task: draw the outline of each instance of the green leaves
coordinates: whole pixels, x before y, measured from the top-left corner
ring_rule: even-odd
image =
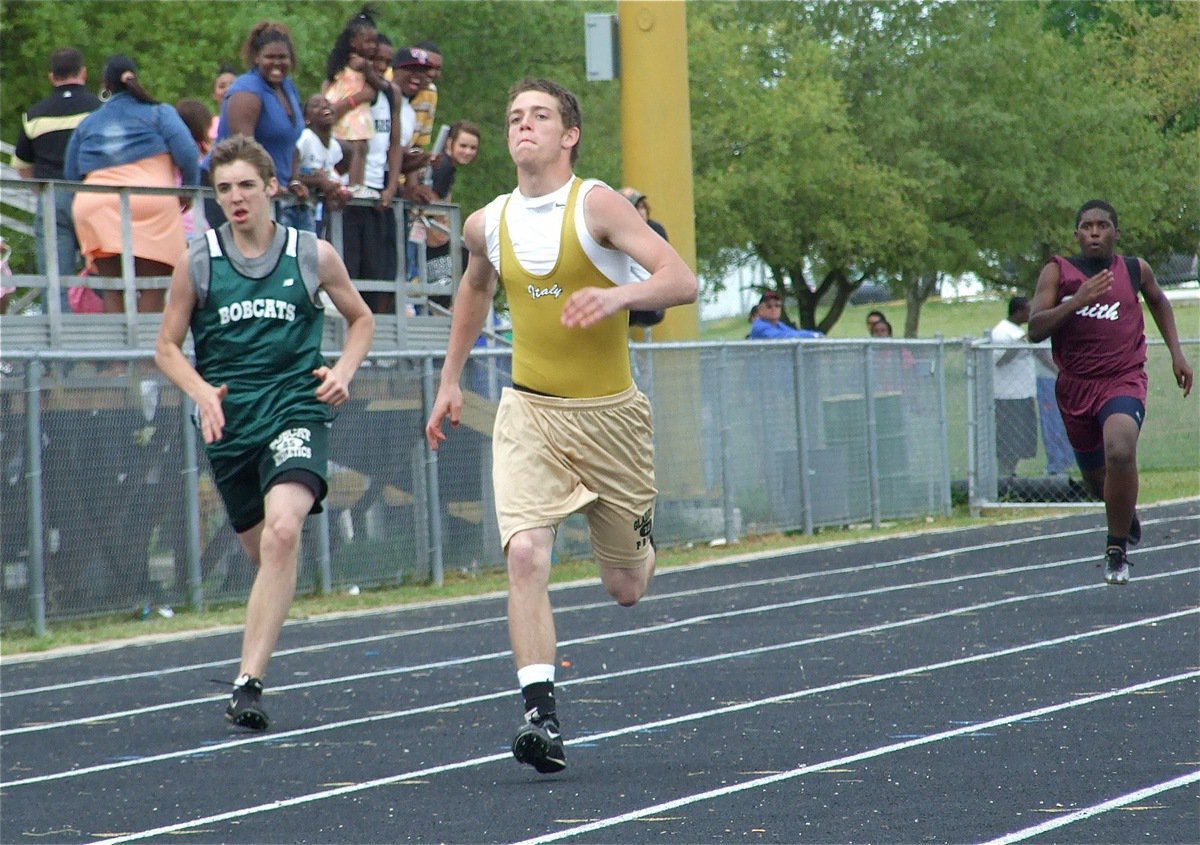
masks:
[[[1073,214],[1080,203],[1094,196],[1108,197],[1121,211],[1124,249],[1151,257],[1196,249],[1197,139],[1200,15],[1188,4],[1057,4],[1054,10],[1030,3],[766,3],[690,5],[698,242],[704,268],[715,274],[750,250],[782,279],[818,326],[836,318],[849,286],[868,276],[908,290],[910,307],[919,307],[929,293],[917,283],[934,275],[973,272],[997,285],[1030,290],[1049,251],[1071,251]],[[835,294],[819,316],[807,284],[826,280]]]

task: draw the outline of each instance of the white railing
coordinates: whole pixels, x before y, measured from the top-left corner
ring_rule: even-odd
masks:
[[[41,204],[46,274],[19,273],[5,278],[7,285],[34,292],[41,301],[40,309],[23,308],[0,317],[0,329],[6,348],[30,350],[59,349],[92,350],[151,349],[162,316],[136,312],[136,291],[169,288],[170,276],[136,276],[134,271],[133,230],[130,202],[133,195],[190,197],[198,231],[205,229],[204,200],[213,196],[210,188],[160,188],[94,185],[56,180],[25,180],[9,177],[10,167],[0,181],[4,205],[32,214],[37,202]],[[453,295],[462,273],[461,246],[461,213],[458,205],[439,203],[423,207],[449,221],[443,228],[449,237],[451,285],[429,285],[424,245],[420,245],[418,282],[407,279],[405,253],[405,216],[414,204],[397,201],[392,208],[396,226],[397,272],[393,279],[353,279],[360,292],[381,292],[394,294],[394,311],[377,317],[376,349],[430,348],[426,343],[442,346],[448,333],[448,316],[429,301],[431,296]],[[61,192],[43,189],[54,185],[75,192],[115,193],[119,196],[122,234],[121,275],[116,277],[89,276],[85,282],[59,267],[55,215]],[[95,290],[116,290],[125,293],[123,314],[64,314],[62,291],[79,283]],[[330,242],[342,253],[343,211],[328,211]],[[5,212],[0,218],[3,226],[32,235],[32,225]],[[372,200],[352,200],[350,206],[372,207]]]

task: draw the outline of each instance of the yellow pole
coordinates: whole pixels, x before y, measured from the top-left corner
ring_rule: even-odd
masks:
[[[696,269],[687,49],[686,13],[684,0],[618,0],[621,137],[624,183],[646,194],[653,217],[665,226],[670,242],[689,266]],[[675,500],[704,499],[707,495],[702,464],[685,444],[696,444],[702,417],[699,358],[694,349],[663,352],[654,355],[653,374],[655,399],[672,412],[656,414],[656,480],[662,497]],[[693,304],[668,309],[664,321],[652,328],[653,341],[682,341],[699,339],[699,305]],[[641,341],[636,328],[631,335]]]
[[[635,187],[647,196],[653,217],[665,226],[670,242],[692,269],[696,268],[685,1],[678,0],[618,0],[621,140],[624,184]],[[654,341],[691,340],[699,338],[699,305],[670,308],[663,322],[652,329]]]

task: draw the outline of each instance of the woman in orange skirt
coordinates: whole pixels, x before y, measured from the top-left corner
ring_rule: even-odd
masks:
[[[110,95],[105,104],[82,121],[73,134],[66,155],[65,178],[98,185],[174,188],[178,169],[185,187],[198,184],[198,166],[195,142],[174,108],[154,100],[138,82],[136,66],[127,57],[112,56],[105,65],[103,91]],[[180,199],[174,196],[131,193],[130,199],[134,276],[169,276],[185,245]],[[74,198],[73,215],[82,254],[92,262],[94,276],[120,277],[123,246],[119,193],[78,192]],[[138,312],[163,311],[166,288],[140,291],[137,304]],[[106,312],[124,312],[124,293],[108,289],[102,293]]]

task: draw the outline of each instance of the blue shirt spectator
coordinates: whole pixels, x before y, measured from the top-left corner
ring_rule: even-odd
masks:
[[[757,315],[753,321],[748,339],[757,339],[821,338],[825,335],[819,331],[794,328],[781,322],[782,300],[775,291],[767,291],[761,298],[757,308]]]
[[[287,99],[291,107],[291,115],[285,109],[274,88],[262,75],[257,68],[240,75],[229,88],[227,92],[218,129],[218,142],[233,133],[227,114],[231,100],[238,93],[250,93],[260,100],[261,108],[252,136],[271,154],[276,170],[276,177],[281,186],[287,186],[292,179],[293,159],[296,143],[304,129],[303,112],[296,87],[289,76],[281,80],[279,89]]]

